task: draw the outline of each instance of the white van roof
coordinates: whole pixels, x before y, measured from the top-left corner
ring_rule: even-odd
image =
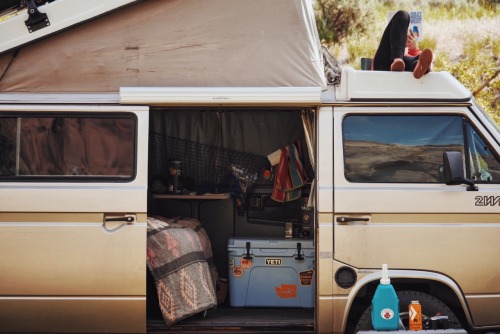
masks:
[[[225,0],[171,0],[167,1],[87,0],[83,1],[65,0],[56,0],[39,8],[41,12],[46,12],[51,26],[33,32],[44,38],[27,45],[25,17],[13,17],[0,24],[0,36],[14,36],[0,50],[11,50],[0,55],[0,92],[57,93],[118,93],[121,87],[326,87],[326,82],[311,0],[247,0],[243,1]],[[96,9],[108,1],[118,8],[130,1],[129,5],[54,34],[52,30],[65,25],[68,20],[74,23],[87,20],[99,13]],[[55,9],[69,4],[89,6],[85,9],[68,9],[57,15]],[[70,19],[69,15],[89,14]],[[13,27],[9,22],[16,22],[17,28]],[[112,5],[99,11],[111,9]]]
[[[418,80],[414,78],[412,72],[369,71],[354,70],[352,67],[344,67],[341,74],[340,85],[336,86],[334,101],[415,101],[464,102],[469,101],[472,97],[471,92],[466,88],[455,78],[449,72],[432,72],[428,73]],[[329,97],[326,93],[323,102]]]
[[[37,7],[38,11],[45,19],[38,25],[31,26],[25,22],[30,18],[26,7],[16,6],[10,11],[6,11],[4,16],[0,18],[0,30],[2,38],[0,42],[0,54],[10,50],[45,37],[72,26],[86,21],[111,11],[138,0],[87,0],[83,1],[61,0],[56,0]]]

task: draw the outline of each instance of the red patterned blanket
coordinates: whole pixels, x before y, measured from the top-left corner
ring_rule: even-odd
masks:
[[[210,242],[206,233],[197,220],[189,219],[172,219],[148,217],[147,238],[147,265],[153,276],[156,284],[161,312],[167,325],[171,325],[187,317],[216,306],[217,302],[215,293],[214,284],[207,260],[212,257]]]

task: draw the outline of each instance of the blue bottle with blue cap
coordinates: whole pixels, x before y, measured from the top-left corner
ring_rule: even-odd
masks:
[[[390,283],[390,279],[388,276],[388,269],[387,264],[383,264],[382,269],[382,277],[372,300],[372,311],[371,313],[372,325],[375,330],[398,330],[399,324],[399,300],[394,288]]]

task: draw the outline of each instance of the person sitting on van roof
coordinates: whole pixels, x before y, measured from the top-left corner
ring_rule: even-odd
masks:
[[[432,51],[426,48],[422,51],[418,48],[417,35],[416,33],[408,29],[410,21],[410,14],[406,11],[400,10],[392,17],[383,34],[380,43],[373,60],[372,69],[376,71],[411,71],[416,79],[420,79],[425,74],[429,72],[433,57]],[[408,52],[404,53],[407,46]]]

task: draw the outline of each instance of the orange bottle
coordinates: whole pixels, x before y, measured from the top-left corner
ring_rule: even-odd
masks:
[[[422,311],[421,306],[418,301],[412,301],[410,305],[409,306],[409,330],[416,331],[422,330]]]

